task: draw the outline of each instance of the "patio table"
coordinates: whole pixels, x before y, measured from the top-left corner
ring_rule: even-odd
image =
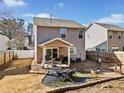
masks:
[[[72,80],[73,76],[74,72],[75,74],[75,69],[64,69],[60,68],[56,67],[58,68],[54,67],[56,68],[50,68],[55,71],[58,76],[59,76],[62,81],[66,79],[71,80],[69,81],[73,82],[73,78]]]

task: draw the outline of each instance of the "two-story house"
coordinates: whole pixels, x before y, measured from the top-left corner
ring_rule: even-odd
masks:
[[[38,63],[43,65],[41,66],[45,66],[45,65],[48,61],[51,62],[55,62],[53,61],[56,57],[56,59],[63,58],[67,61],[66,64],[68,67],[70,64],[71,60],[76,60],[77,58],[83,60],[85,60],[86,56],[85,51],[85,26],[82,25],[74,21],[70,20],[57,19],[47,18],[42,18],[34,17],[33,22],[34,33],[35,39],[35,58],[34,63],[38,64]]]
[[[88,30],[86,32],[86,40],[85,38],[86,42],[85,40],[86,44],[86,50],[92,51],[96,51],[109,52],[120,51],[124,51],[124,28],[121,27],[116,25],[111,24],[97,23],[92,23],[88,28]]]

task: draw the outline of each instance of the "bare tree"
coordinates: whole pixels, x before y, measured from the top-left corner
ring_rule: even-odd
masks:
[[[24,43],[24,39],[26,35],[24,31],[25,31],[24,26],[24,20],[22,19],[18,19],[20,18],[16,19],[12,16],[10,12],[9,12],[3,11],[5,12],[0,12],[0,34],[6,35],[11,41],[13,39],[14,44],[16,45],[17,49],[22,49],[23,45],[22,44]]]

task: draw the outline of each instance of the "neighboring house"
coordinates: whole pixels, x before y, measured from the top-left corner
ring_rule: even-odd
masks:
[[[28,48],[29,44],[29,36],[25,36],[24,42],[24,46]]]
[[[35,17],[33,21],[34,32],[35,40],[35,58],[34,62],[37,64],[38,63],[42,64],[43,67],[45,65],[47,61],[52,60],[56,58],[68,57],[67,58],[68,62],[67,63],[68,67],[70,65],[70,61],[72,60],[76,60],[76,58],[80,58],[81,60],[85,60],[86,56],[85,51],[85,27],[82,25],[74,21],[70,20],[55,19],[47,18],[41,18]]]
[[[120,51],[124,51],[124,28],[121,27],[116,25],[111,24],[97,23],[92,23],[88,28],[88,30],[86,32],[86,40],[85,38],[86,42],[85,40],[86,44],[86,50],[93,51],[98,51],[109,52]]]
[[[28,48],[29,46],[29,37],[27,36],[26,35],[23,39],[18,41],[18,40],[15,41],[21,44],[19,45],[24,45],[22,46]],[[10,42],[9,45],[9,47],[13,50],[17,50],[17,46],[14,39],[12,39],[8,42]]]
[[[7,36],[0,34],[0,51],[4,51],[8,49],[8,45],[9,39]]]

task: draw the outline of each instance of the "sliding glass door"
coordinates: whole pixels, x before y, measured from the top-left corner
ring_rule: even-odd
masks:
[[[53,60],[53,59],[58,57],[59,56],[58,52],[58,48],[47,48],[46,51],[46,61]]]

